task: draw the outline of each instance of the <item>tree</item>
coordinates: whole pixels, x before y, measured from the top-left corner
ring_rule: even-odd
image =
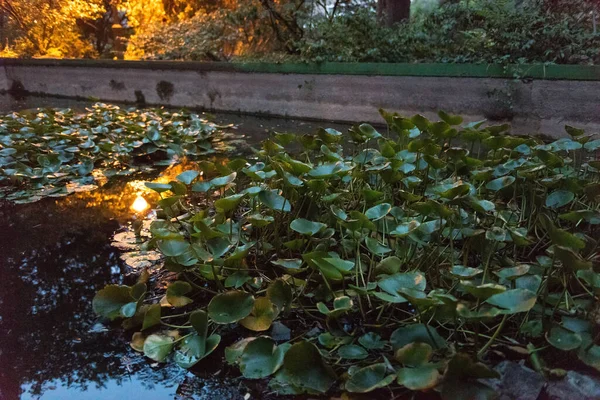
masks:
[[[406,20],[410,17],[410,10],[411,0],[378,0],[377,9],[378,18],[383,25],[390,27],[399,22]]]

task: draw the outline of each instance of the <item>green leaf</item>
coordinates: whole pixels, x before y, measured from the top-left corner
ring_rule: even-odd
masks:
[[[378,205],[377,205],[370,208],[365,212],[366,217],[372,221],[376,221],[383,218],[391,211],[392,207],[389,203],[383,203]]]
[[[556,190],[547,196],[545,203],[547,207],[552,208],[559,208],[564,206],[570,203],[574,200],[575,196],[574,192],[563,190]]]
[[[582,343],[582,339],[580,334],[573,332],[561,327],[556,326],[546,333],[546,338],[549,343],[556,348],[565,351],[573,350],[578,348]]]
[[[378,363],[360,369],[353,373],[345,385],[347,391],[355,393],[366,393],[387,386],[393,381],[394,377],[392,374],[387,379],[385,375],[387,368],[384,363]]]
[[[438,116],[445,122],[449,125],[455,125],[453,126],[459,125],[463,122],[463,118],[460,116],[456,115],[452,115],[440,110],[439,112],[438,110]]]
[[[158,183],[146,182],[145,185],[146,187],[159,193],[165,192],[171,190],[171,185],[169,184]]]
[[[368,357],[368,353],[363,347],[356,345],[343,345],[338,350],[338,354],[341,358],[351,360],[360,360],[364,359]]]
[[[194,170],[190,170],[180,173],[182,174],[177,175],[176,179],[186,185],[190,185],[193,180],[199,175],[199,172]]]
[[[249,293],[242,291],[228,291],[230,292],[221,293],[212,298],[208,306],[208,314],[213,321],[218,324],[227,324],[236,322],[248,316],[252,311],[255,301],[253,296]]]
[[[283,365],[285,353],[292,346],[288,344],[277,346],[272,339],[265,337],[258,337],[247,344],[242,353],[239,360],[240,369],[244,377],[248,379],[261,379],[273,374]]]
[[[451,274],[462,278],[472,278],[482,273],[483,273],[483,269],[467,267],[460,265],[454,265],[451,270]]]
[[[161,305],[157,303],[149,306],[146,310],[143,321],[142,330],[145,330],[154,326],[160,324],[161,312]]]
[[[525,289],[514,289],[512,290],[508,290],[504,292],[496,294],[488,298],[486,302],[490,304],[504,309],[509,313],[513,314],[514,313],[524,312],[528,311],[535,305],[537,297],[535,293]]]
[[[420,342],[413,342],[415,343],[410,343],[398,349],[395,353],[395,357],[397,361],[406,366],[415,367],[423,365],[429,362],[433,353],[433,349],[429,344]]]
[[[267,291],[267,298],[274,304],[277,309],[278,313],[282,311],[289,310],[291,307],[293,296],[292,287],[286,283],[283,279],[276,279],[268,286]]]
[[[273,321],[276,317],[277,313],[272,302],[266,297],[258,297],[255,301],[250,315],[240,320],[239,323],[246,328],[253,331],[260,332],[268,330],[270,328]]]
[[[164,335],[156,334],[152,334],[146,338],[143,347],[144,355],[149,358],[155,361],[160,362],[164,362],[167,356],[171,353],[174,343],[173,337]]]
[[[164,240],[161,240],[157,242],[158,247],[162,253],[166,256],[171,257],[176,257],[181,255],[185,253],[190,249],[190,245],[187,241],[180,239],[168,239]]]
[[[258,195],[258,199],[264,204],[268,207],[276,211],[280,211],[287,212],[291,211],[291,203],[286,199],[278,194],[277,191],[263,190]]]
[[[94,312],[102,317],[113,320],[120,317],[126,317],[122,313],[122,307],[129,303],[136,301],[131,294],[131,289],[129,286],[119,285],[108,285],[96,294],[92,302]]]
[[[184,295],[192,291],[192,287],[188,282],[182,281],[176,281],[171,283],[167,286],[166,297],[168,303],[175,307],[182,307],[193,302],[193,300],[185,296]]]
[[[435,328],[424,324],[414,324],[399,328],[392,333],[390,341],[395,351],[413,342],[420,342],[428,344],[434,349],[445,348],[447,347],[445,340],[441,337]]]
[[[505,176],[493,180],[489,182],[486,184],[486,188],[493,191],[498,191],[507,187],[511,185],[515,181],[515,177],[511,176]]]
[[[369,332],[362,336],[358,339],[359,343],[365,348],[371,350],[382,350],[385,346],[385,342],[381,340],[381,336],[373,332]]]
[[[295,231],[303,235],[312,236],[319,232],[327,227],[327,225],[319,222],[314,222],[301,218],[293,220],[290,224],[290,228]]]
[[[380,243],[377,239],[369,237],[365,237],[365,243],[367,247],[370,252],[376,255],[384,255],[392,251],[389,247],[385,245]]]
[[[240,194],[236,194],[216,200],[214,204],[217,212],[222,213],[227,213],[237,208],[239,204],[246,195],[241,193]]]
[[[397,371],[397,380],[398,384],[402,385],[408,389],[413,391],[431,389],[438,385],[441,379],[441,378],[436,366],[432,365],[425,366],[421,366],[416,368],[402,368]],[[473,399],[473,397],[469,397],[469,399]]]
[[[314,344],[304,341],[300,341],[291,346],[284,357],[284,370],[289,383],[303,389],[320,393],[325,393],[333,384],[337,378],[335,373],[331,367],[324,362],[318,349]]]
[[[218,188],[232,183],[235,179],[238,173],[234,172],[230,174],[225,176],[215,178],[210,181],[210,185],[215,188]]]
[[[484,300],[492,296],[506,291],[506,287],[496,284],[489,284],[477,285],[472,282],[468,281],[461,281],[461,286],[464,291],[474,296],[479,299]]]

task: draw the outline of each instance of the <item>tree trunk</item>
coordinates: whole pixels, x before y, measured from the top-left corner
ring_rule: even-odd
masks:
[[[380,22],[386,27],[390,27],[399,22],[406,20],[410,17],[410,8],[411,0],[378,0],[377,11]]]

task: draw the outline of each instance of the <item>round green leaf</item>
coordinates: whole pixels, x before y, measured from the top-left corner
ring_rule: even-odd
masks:
[[[264,378],[276,372],[283,364],[285,354],[291,345],[287,344],[277,346],[272,339],[265,337],[258,337],[246,345],[240,357],[239,362],[240,369],[244,377],[250,379],[259,379]]]
[[[290,227],[293,230],[304,235],[311,236],[315,235],[317,233],[327,227],[327,225],[319,222],[315,222],[300,218],[301,219],[296,219],[291,222]]]
[[[486,302],[490,304],[504,309],[511,314],[516,313],[529,311],[535,304],[537,297],[536,293],[530,291],[525,289],[515,289],[511,290],[508,290],[504,292],[496,294],[488,298]]]
[[[498,191],[505,188],[509,186],[515,181],[515,177],[511,176],[505,176],[493,180],[489,182],[486,184],[486,188],[493,191]]]
[[[420,366],[427,363],[431,358],[433,351],[432,347],[427,343],[417,342],[413,342],[415,343],[410,343],[400,348],[396,351],[395,356],[396,360],[406,366],[415,367]]]
[[[182,307],[193,302],[193,300],[184,295],[192,291],[191,285],[187,282],[183,281],[176,281],[171,283],[167,286],[166,297],[168,303],[175,307]]]
[[[580,334],[573,332],[561,327],[553,327],[550,331],[546,333],[546,338],[549,343],[553,346],[561,350],[567,351],[577,349],[582,343],[582,339]]]
[[[368,209],[365,213],[368,219],[375,221],[385,217],[390,211],[391,211],[392,207],[389,203],[383,203],[372,207]]]
[[[411,390],[425,390],[433,388],[440,382],[440,374],[435,366],[422,366],[415,368],[402,368],[397,371],[397,380],[398,384],[402,385]]]
[[[360,360],[364,359],[368,357],[368,353],[363,347],[356,345],[344,345],[338,349],[338,354],[341,358],[345,359],[354,360]]]
[[[298,387],[321,393],[325,393],[333,384],[337,378],[335,373],[331,367],[325,363],[317,347],[314,344],[304,341],[293,344],[284,356],[284,371],[290,383]]]
[[[170,353],[173,347],[174,341],[173,337],[169,336],[156,334],[152,334],[146,338],[143,347],[144,355],[153,360],[159,362],[163,362]]]
[[[254,303],[253,308],[250,315],[240,320],[239,323],[246,328],[253,331],[259,332],[268,330],[276,317],[277,313],[272,302],[266,297],[257,298]]]
[[[387,386],[393,381],[394,377],[392,374],[388,378],[384,377],[387,369],[385,363],[379,363],[362,368],[353,373],[345,385],[347,391],[355,393],[365,393]]]
[[[119,285],[108,285],[96,294],[92,302],[94,312],[103,317],[113,320],[120,317],[124,317],[121,312],[123,306],[135,300],[131,294],[131,289],[129,286]]]
[[[211,319],[218,324],[225,324],[237,322],[246,317],[252,312],[253,306],[255,301],[253,296],[249,293],[242,291],[228,291],[230,292],[221,293],[212,298],[208,306],[208,312]]]
[[[559,208],[564,206],[570,203],[574,200],[575,196],[574,192],[563,190],[556,190],[547,196],[545,203],[547,207],[552,208]]]

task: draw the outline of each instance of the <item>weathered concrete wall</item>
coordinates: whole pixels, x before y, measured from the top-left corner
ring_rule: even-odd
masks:
[[[470,120],[490,119],[511,122],[517,133],[542,133],[553,136],[562,136],[564,123],[595,129],[600,128],[600,81],[532,80],[525,82],[499,78],[384,76],[278,73],[259,73],[213,70],[209,68],[171,70],[159,64],[156,68],[133,68],[117,63],[115,67],[71,66],[66,62],[59,65],[25,65],[6,64],[0,74],[0,90],[21,87],[27,92],[44,95],[87,98],[91,97],[106,101],[183,106],[215,111],[236,112],[351,122],[382,122],[377,109],[382,108],[408,115],[416,113],[433,116],[438,109],[464,115]]]

